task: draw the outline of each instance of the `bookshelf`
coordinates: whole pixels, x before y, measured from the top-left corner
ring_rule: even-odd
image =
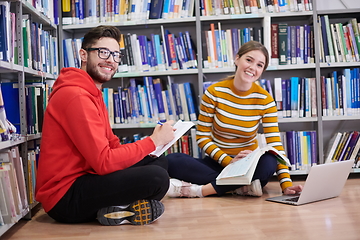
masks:
[[[54,19],[53,1],[47,2],[47,5],[41,5],[33,6],[32,1],[24,0],[17,1],[2,1],[1,5],[4,5],[7,13],[6,17],[9,29],[5,32],[2,29],[1,42],[4,43],[7,36],[8,44],[7,58],[0,59],[0,83],[3,89],[3,94],[8,120],[13,123],[16,128],[16,132],[9,135],[9,140],[0,142],[0,152],[14,151],[18,153],[21,161],[21,168],[23,171],[16,169],[24,173],[23,184],[23,188],[16,184],[10,184],[12,190],[17,185],[20,191],[24,188],[26,201],[10,221],[4,221],[0,226],[0,236],[2,235],[22,218],[31,219],[31,209],[37,205],[35,199],[31,200],[33,195],[29,190],[31,189],[30,182],[35,179],[35,174],[30,174],[28,156],[39,143],[41,136],[41,131],[29,133],[29,122],[28,117],[30,105],[27,98],[29,88],[29,84],[37,83],[37,88],[41,93],[44,86],[47,81],[56,79],[58,70],[56,55],[49,54],[57,52],[54,44],[56,36],[57,28]],[[32,32],[31,30],[25,31],[24,16],[30,19],[28,23],[37,26],[38,39],[37,44],[31,45],[31,36],[26,36],[23,34]],[[18,96],[16,100],[5,98],[6,92],[10,89],[14,90]],[[38,56],[39,65],[33,66],[32,61],[28,54],[30,50],[34,57],[36,52]],[[11,113],[16,113],[21,116],[16,120],[10,119]],[[45,43],[49,44],[47,46],[43,45]],[[16,177],[20,175],[18,171]]]
[[[244,29],[249,27],[262,28],[263,43],[271,53],[272,45],[271,41],[272,37],[271,24],[287,23],[289,27],[311,25],[314,39],[313,46],[314,58],[312,62],[281,65],[271,64],[262,77],[269,80],[274,88],[274,79],[279,77],[283,79],[294,77],[316,78],[316,108],[321,110],[321,85],[319,80],[321,76],[329,74],[333,71],[341,71],[346,68],[360,68],[360,61],[344,62],[321,62],[319,56],[321,51],[319,30],[321,31],[317,18],[328,14],[331,23],[346,21],[353,17],[359,19],[360,9],[347,1],[332,1],[331,6],[338,6],[336,10],[326,10],[330,6],[324,1],[315,0],[309,2],[312,6],[312,10],[303,8],[304,11],[293,12],[289,11],[269,13],[260,9],[249,14],[227,14],[223,14],[217,10],[208,14],[204,10],[203,1],[195,1],[194,16],[185,18],[169,19],[134,20],[118,22],[102,22],[102,24],[109,24],[118,26],[122,33],[143,34],[149,37],[151,33],[161,34],[161,28],[167,29],[176,34],[184,29],[189,30],[197,49],[197,69],[186,69],[149,72],[136,71],[116,73],[115,78],[107,87],[127,86],[129,78],[154,76],[166,79],[169,75],[173,82],[180,83],[188,80],[195,88],[195,94],[199,103],[202,93],[203,84],[208,81],[216,81],[234,72],[235,68],[230,64],[219,67],[209,67],[209,62],[205,63],[208,58],[207,38],[205,32],[210,30],[210,25],[214,24],[215,30],[236,28]],[[279,118],[280,131],[294,131],[312,130],[317,132],[317,147],[318,163],[324,163],[324,156],[327,144],[333,133],[340,130],[356,130],[356,121],[360,119],[359,115],[348,116],[344,115],[334,116],[324,116],[318,113],[316,116],[304,117]],[[79,38],[89,29],[100,23],[91,23],[72,25],[64,25],[60,24],[60,37],[65,38]],[[114,131],[126,132],[130,129],[141,129],[152,128],[154,124],[140,124],[113,124]],[[298,174],[300,170],[296,170],[293,174]],[[301,172],[306,174],[306,170]]]

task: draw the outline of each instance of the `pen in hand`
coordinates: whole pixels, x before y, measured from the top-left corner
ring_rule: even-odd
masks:
[[[156,123],[162,126],[163,124],[163,123],[159,121]]]

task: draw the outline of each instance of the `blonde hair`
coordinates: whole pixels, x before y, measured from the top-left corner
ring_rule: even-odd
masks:
[[[247,42],[241,46],[236,55],[237,56],[240,58],[245,54],[249,52],[254,50],[258,50],[262,52],[264,54],[265,58],[264,72],[267,68],[269,63],[269,54],[265,46],[259,42],[255,41],[249,41]],[[227,80],[232,79],[236,76],[235,75],[232,75],[228,76],[221,80]],[[235,66],[235,73],[237,69],[237,66]]]

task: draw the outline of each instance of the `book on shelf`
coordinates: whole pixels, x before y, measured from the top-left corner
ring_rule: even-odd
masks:
[[[160,146],[157,147],[150,155],[158,157],[161,155],[177,141],[192,127],[194,126],[194,123],[190,121],[184,121],[180,120],[176,122],[173,127],[175,129],[174,134],[174,139],[172,140],[168,143],[164,145]]]
[[[237,161],[226,166],[221,172],[216,179],[216,185],[250,185],[254,173],[258,162],[261,156],[267,152],[273,154],[277,158],[279,163],[283,164],[290,167],[291,166],[288,158],[279,152],[278,150],[271,146],[268,145],[262,148],[259,148],[253,151],[245,157]]]

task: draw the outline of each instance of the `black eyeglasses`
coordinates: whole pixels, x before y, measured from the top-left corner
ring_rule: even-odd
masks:
[[[102,59],[107,59],[112,55],[115,62],[120,63],[121,59],[121,58],[123,55],[123,54],[117,51],[110,51],[109,49],[105,48],[86,48],[85,50],[89,51],[93,51],[97,50],[98,52],[98,57]]]

